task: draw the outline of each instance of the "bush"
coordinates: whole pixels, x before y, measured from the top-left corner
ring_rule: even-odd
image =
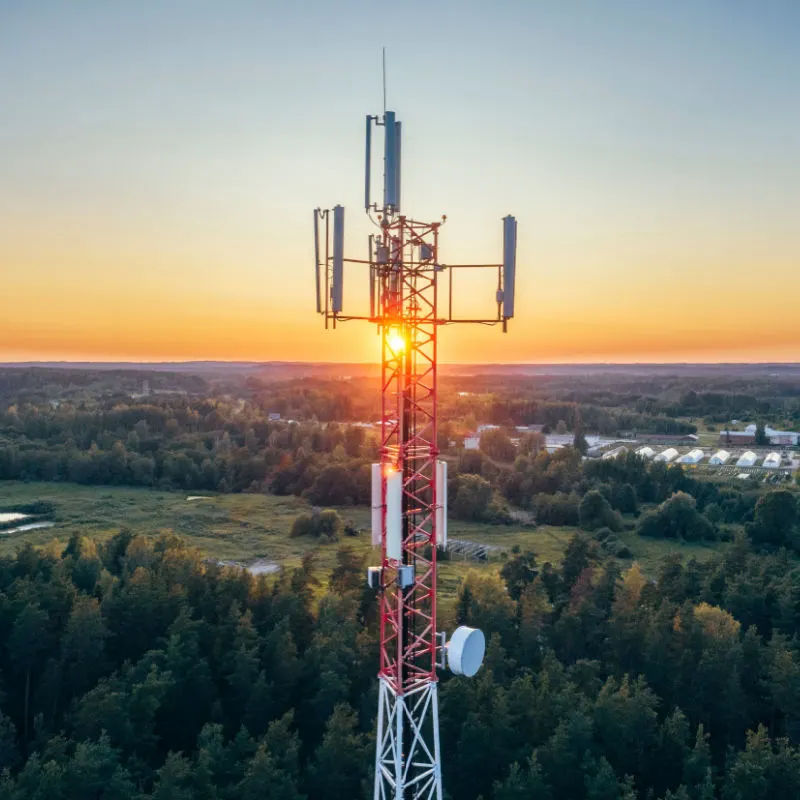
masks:
[[[657,510],[646,515],[641,519],[638,528],[639,535],[649,537],[682,539],[688,541],[697,541],[715,539],[715,528],[704,515],[697,511],[695,498],[683,492],[677,492],[659,506]]]
[[[606,527],[614,531],[619,531],[623,527],[620,515],[612,509],[605,497],[598,490],[590,490],[581,501],[579,508],[579,517],[580,525],[584,530],[591,531],[601,527]]]
[[[290,537],[312,536],[316,538],[321,538],[331,541],[335,541],[344,528],[343,522],[337,511],[330,509],[318,512],[301,514],[294,520],[290,532]]]
[[[534,501],[533,508],[537,523],[561,526],[574,526],[578,524],[579,518],[579,497],[574,493],[558,492],[552,495],[544,494],[537,495]]]

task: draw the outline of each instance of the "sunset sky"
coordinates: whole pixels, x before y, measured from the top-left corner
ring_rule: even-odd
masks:
[[[485,328],[442,330],[441,358],[455,362],[798,361],[800,352],[800,4],[792,0],[598,0],[374,3],[252,0],[142,0],[0,1],[0,360],[376,360],[379,350],[375,332],[361,322],[327,333],[313,310],[312,208],[346,205],[348,256],[365,258],[368,224],[363,217],[363,115],[382,111],[380,51],[387,47],[389,104],[403,122],[403,211],[420,219],[449,218],[442,231],[443,262],[500,261],[502,216],[512,212],[519,221],[517,315],[508,334]],[[491,308],[491,282],[465,286],[463,309]],[[353,268],[345,293],[346,310],[357,311],[367,280]]]

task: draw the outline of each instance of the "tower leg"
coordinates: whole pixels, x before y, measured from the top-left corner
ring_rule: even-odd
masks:
[[[442,800],[442,785],[439,740],[438,699],[438,684],[430,680],[403,695],[397,695],[388,681],[382,676],[379,682],[379,705],[375,769],[374,800]],[[402,737],[405,728],[408,741],[404,744]]]

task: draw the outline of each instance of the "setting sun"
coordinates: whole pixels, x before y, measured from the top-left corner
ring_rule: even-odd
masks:
[[[392,354],[396,356],[404,352],[406,348],[406,338],[398,328],[389,328],[386,334],[386,343]]]

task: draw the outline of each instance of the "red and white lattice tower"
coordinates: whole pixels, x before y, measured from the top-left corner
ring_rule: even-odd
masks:
[[[400,213],[400,155],[401,125],[392,111],[366,118],[365,208],[378,229],[369,239],[369,260],[344,258],[344,207],[314,211],[315,265],[317,311],[325,317],[326,326],[357,319],[379,325],[382,342],[382,403],[380,463],[372,467],[372,542],[380,551],[380,564],[368,569],[368,582],[379,593],[380,613],[379,699],[374,792],[374,800],[443,800],[438,719],[437,670],[448,665],[454,673],[471,677],[480,668],[486,644],[482,632],[466,627],[458,628],[449,640],[437,628],[437,550],[447,546],[447,464],[437,457],[437,340],[440,326],[458,323],[502,324],[513,316],[516,249],[516,220],[510,216],[503,219],[503,261],[499,264],[444,265],[439,257],[440,222],[418,222]],[[453,317],[453,273],[461,268],[496,270],[496,316],[484,319],[462,319]],[[369,269],[370,313],[356,316],[342,313],[344,263],[359,264]],[[384,188],[382,205],[371,202],[370,191],[373,127],[384,128]]]

